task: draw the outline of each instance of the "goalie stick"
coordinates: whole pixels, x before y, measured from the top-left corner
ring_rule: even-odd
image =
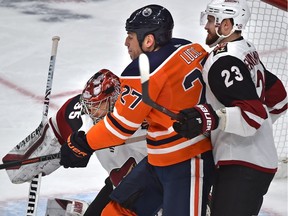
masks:
[[[61,157],[61,155],[60,153],[56,153],[54,154],[44,155],[42,156],[31,158],[26,159],[22,160],[14,161],[7,162],[3,164],[0,164],[0,170],[3,169],[11,168],[15,167],[19,167],[25,165],[36,163],[37,163],[49,160],[57,159]]]
[[[158,104],[150,98],[149,93],[149,81],[150,69],[150,65],[149,60],[146,54],[142,53],[139,57],[139,66],[141,79],[142,91],[142,98],[143,102],[161,112],[167,115],[173,119],[181,122],[183,120],[182,116],[181,116],[177,114]]]
[[[21,166],[30,164],[37,163],[45,161],[57,159],[61,158],[61,154],[60,152],[58,153],[45,155],[37,157],[20,160],[7,162],[2,164],[0,164],[0,170],[3,169],[11,168],[16,167],[16,168]],[[132,137],[127,140],[126,140],[125,144],[129,144],[141,141],[143,141],[146,139],[146,135],[141,135],[143,136],[138,136]],[[109,148],[108,146],[107,148]]]
[[[52,39],[52,47],[50,60],[49,65],[48,75],[45,94],[43,108],[42,120],[40,124],[44,123],[48,115],[49,105],[51,92],[53,77],[56,58],[58,43],[60,39],[60,37],[55,35]],[[36,216],[38,200],[40,185],[41,185],[41,181],[42,173],[40,173],[34,177],[30,183],[28,201],[27,214],[25,215],[30,216]],[[31,137],[33,133],[34,132],[32,132]]]
[[[44,122],[48,115],[49,105],[52,86],[53,77],[57,51],[58,45],[60,38],[59,36],[54,36],[52,39],[52,47],[50,60],[48,74],[46,88],[43,107],[43,112],[42,119],[41,123]],[[27,215],[28,216],[36,216],[38,202],[39,190],[40,189],[42,173],[40,173],[34,177],[30,183],[28,200]]]

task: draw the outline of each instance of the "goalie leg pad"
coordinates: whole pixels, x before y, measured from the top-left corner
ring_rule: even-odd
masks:
[[[89,205],[89,204],[84,201],[71,199],[52,198],[48,199],[48,201],[45,216],[83,216],[85,212]]]

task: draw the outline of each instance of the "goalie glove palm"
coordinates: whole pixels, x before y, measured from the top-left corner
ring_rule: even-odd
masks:
[[[174,130],[182,136],[190,139],[202,134],[209,132],[217,128],[219,123],[219,118],[215,111],[213,109],[210,104],[202,104],[200,105],[196,105],[195,107],[187,109],[180,111],[180,115],[182,115],[184,120],[185,121],[179,122],[174,122],[173,126]]]
[[[89,144],[87,142],[85,134],[83,131],[76,132],[72,133],[68,138],[67,143],[63,144],[61,148],[61,156],[60,165],[63,165],[65,169],[66,168],[71,167],[71,168],[78,167],[86,167],[92,154],[94,150],[90,148]]]

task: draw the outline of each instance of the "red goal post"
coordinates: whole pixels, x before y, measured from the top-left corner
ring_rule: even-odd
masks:
[[[288,51],[287,44],[287,18],[288,14],[287,9],[287,0],[247,0],[251,10],[251,17],[243,34],[246,39],[254,44],[259,53],[261,60],[269,71],[270,71],[278,76],[285,86],[286,90],[288,89],[288,80],[287,55]],[[288,113],[280,117],[273,125],[275,144],[276,145],[279,158],[279,172],[275,175],[282,178],[287,177],[288,145],[288,137],[287,133],[288,123]]]
[[[288,11],[287,10],[287,0],[262,0],[262,1],[278,8],[282,10]]]

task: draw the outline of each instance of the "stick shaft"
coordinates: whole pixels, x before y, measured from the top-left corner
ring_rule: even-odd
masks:
[[[39,197],[40,192],[39,189],[41,185],[41,183],[42,173],[40,173],[34,177],[30,183],[28,199],[28,203],[26,216],[36,216],[36,214]]]
[[[41,156],[28,159],[21,160],[17,161],[13,161],[7,162],[3,164],[0,164],[0,170],[3,169],[15,167],[17,167],[30,164],[37,163],[50,160],[59,159],[61,158],[61,152],[57,153],[46,155]],[[142,135],[140,136],[132,137],[128,139],[125,143],[126,144],[130,144],[141,141],[145,141],[146,139],[146,135]]]
[[[52,39],[52,47],[48,73],[46,88],[44,100],[43,105],[43,107],[42,124],[48,116],[49,105],[53,78],[55,65],[58,43],[61,37],[55,36]],[[27,212],[26,216],[36,216],[37,212],[38,202],[39,191],[41,183],[42,175],[42,173],[40,173],[34,177],[30,183],[29,194],[28,201]],[[28,159],[23,164],[23,160],[21,165],[28,164],[34,160]],[[44,161],[46,157],[38,157],[38,159]],[[31,199],[31,194],[35,194],[36,198]],[[34,183],[37,182],[37,184]]]
[[[54,71],[55,66],[58,43],[61,37],[55,36],[52,39],[53,43],[52,44],[51,56],[50,58],[48,74],[46,87],[44,100],[43,109],[43,113],[42,120],[48,116],[49,105],[53,79]]]
[[[174,120],[182,121],[182,120],[181,116],[171,111],[152,100],[149,95],[149,81],[150,67],[149,60],[146,54],[141,54],[139,57],[139,66],[141,79],[142,91],[142,101],[153,108],[167,115],[173,119]]]
[[[15,167],[31,164],[36,163],[42,162],[44,161],[56,159],[61,157],[61,154],[59,153],[54,153],[56,154],[51,154],[37,157],[26,159],[19,161],[15,161],[7,162],[3,164],[0,164],[0,170],[3,169]]]

